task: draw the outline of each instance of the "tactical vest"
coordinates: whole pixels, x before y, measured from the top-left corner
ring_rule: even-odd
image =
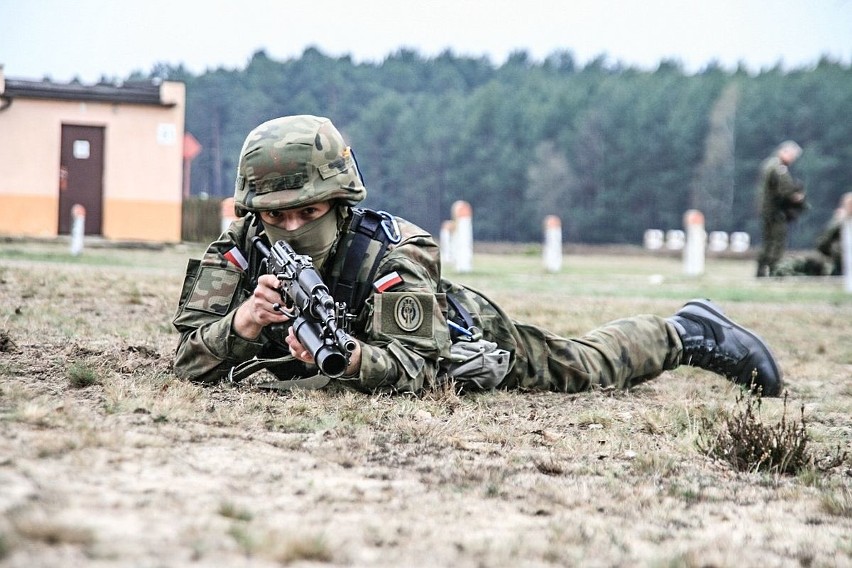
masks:
[[[401,234],[395,218],[386,212],[360,208],[351,210],[351,217],[324,273],[331,294],[335,300],[346,304],[348,313],[354,318],[360,313],[372,291],[378,269],[388,248],[401,242]],[[476,327],[474,317],[469,308],[475,308],[476,302],[466,296],[471,294],[483,296],[461,287],[445,291],[449,306],[448,321],[452,343],[449,359],[443,363],[444,377],[459,380],[459,391],[465,388],[488,389],[496,387],[509,370],[510,354],[495,343],[483,339],[481,330]],[[228,378],[232,381],[238,381],[261,369],[296,361],[289,355],[273,359],[252,359],[232,368]],[[309,377],[275,381],[258,386],[275,390],[288,390],[294,387],[310,389],[323,387],[331,380],[327,377],[317,375]]]
[[[401,239],[401,234],[397,223],[393,216],[386,212],[362,208],[350,209],[351,215],[330,261],[328,269],[323,271],[327,280],[326,284],[335,301],[345,303],[348,313],[353,318],[360,312],[370,294],[373,283],[380,264],[389,246],[399,243]],[[268,359],[257,358],[242,363],[232,368],[228,376],[229,381],[239,381],[257,371],[270,366],[279,365],[295,360],[290,354],[283,357]],[[260,259],[255,250],[250,250],[249,264],[254,268],[253,273],[259,274]],[[255,220],[249,228],[249,233],[258,234],[262,229],[259,220]],[[297,383],[299,379],[287,382]]]

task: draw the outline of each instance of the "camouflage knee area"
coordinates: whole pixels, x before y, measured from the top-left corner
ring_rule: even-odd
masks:
[[[657,376],[664,370],[677,366],[682,349],[677,333],[671,325],[658,316],[645,315],[617,320],[594,330],[580,338],[563,338],[534,326],[518,324],[517,329],[526,348],[524,356],[518,358],[510,376],[514,386],[533,389],[543,389],[564,392],[579,392],[595,386],[626,388]]]
[[[652,315],[641,315],[614,321],[591,332],[577,341],[588,348],[583,352],[589,354],[591,362],[600,361],[599,385],[626,388],[656,377],[665,370],[676,367],[683,349],[677,331],[663,318]]]

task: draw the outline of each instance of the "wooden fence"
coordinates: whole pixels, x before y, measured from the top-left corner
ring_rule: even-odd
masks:
[[[221,233],[221,208],[222,198],[205,199],[192,197],[184,199],[182,210],[182,226],[181,237],[183,241],[208,243],[216,239]]]

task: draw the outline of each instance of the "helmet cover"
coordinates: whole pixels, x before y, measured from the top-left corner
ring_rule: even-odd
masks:
[[[259,125],[249,133],[241,149],[234,195],[237,214],[241,217],[246,212],[294,208],[331,200],[340,200],[353,207],[366,197],[366,191],[351,150],[345,143],[342,136],[328,118],[307,115],[279,117]]]

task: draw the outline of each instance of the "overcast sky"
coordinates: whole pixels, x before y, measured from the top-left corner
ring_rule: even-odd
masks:
[[[76,77],[89,84],[103,76],[122,79],[134,71],[149,72],[155,63],[183,64],[194,74],[219,67],[242,68],[256,50],[264,49],[275,60],[298,58],[306,47],[315,46],[328,56],[350,55],[355,62],[379,61],[404,46],[430,58],[449,48],[456,55],[483,57],[500,66],[511,52],[524,49],[536,62],[557,50],[569,50],[581,65],[602,54],[612,61],[654,70],[661,59],[678,59],[689,73],[697,71],[714,61],[731,70],[741,61],[753,72],[780,64],[786,69],[814,65],[822,54],[849,65],[852,54],[852,0],[419,0],[323,0],[294,2],[286,0],[141,0],[0,0],[0,62],[9,78],[68,81]]]

